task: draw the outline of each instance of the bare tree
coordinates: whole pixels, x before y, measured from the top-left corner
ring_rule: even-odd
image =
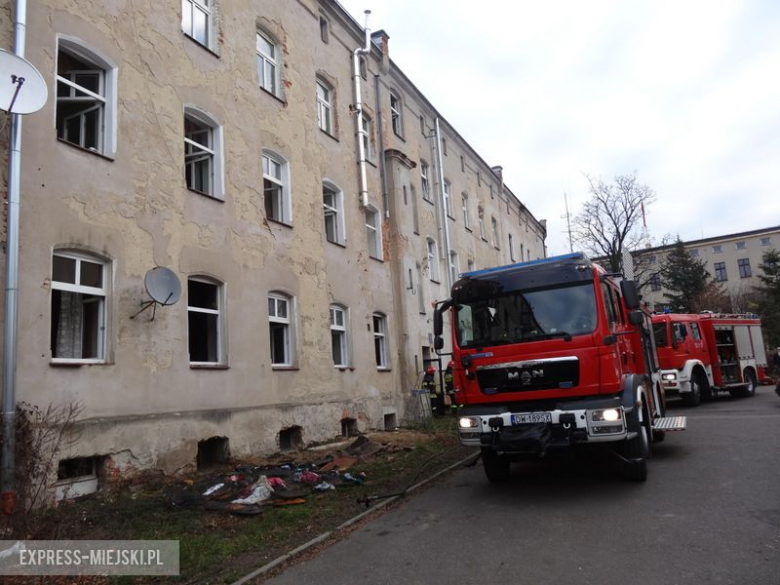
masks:
[[[590,198],[584,205],[582,210],[574,219],[573,231],[575,240],[588,253],[596,257],[605,257],[606,268],[614,272],[620,271],[621,267],[623,250],[638,251],[651,242],[641,228],[643,208],[648,206],[656,200],[655,192],[648,186],[637,182],[636,173],[632,174],[616,176],[613,184],[608,184],[601,180],[585,175],[589,183]]]

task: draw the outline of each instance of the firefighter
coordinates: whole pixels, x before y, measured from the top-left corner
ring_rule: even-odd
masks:
[[[775,353],[773,357],[774,373],[777,378],[780,379],[780,347],[777,347]]]
[[[423,388],[427,390],[430,396],[431,404],[431,410],[434,415],[439,416],[444,415],[444,405],[443,396],[440,389],[436,383],[435,377],[436,369],[432,364],[426,367],[422,383]]]
[[[456,406],[455,404],[454,387],[453,366],[453,362],[454,361],[450,360],[447,365],[444,375],[444,380],[445,392],[449,399],[449,403],[450,409],[454,411]]]

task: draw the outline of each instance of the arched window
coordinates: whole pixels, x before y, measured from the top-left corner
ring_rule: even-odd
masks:
[[[106,341],[105,334],[107,321],[106,308],[107,286],[110,281],[109,266],[105,261],[84,253],[67,251],[55,251],[52,260],[51,309],[51,355],[53,361],[101,362],[106,358]]]
[[[278,44],[267,32],[260,30],[256,30],[256,55],[259,84],[261,88],[278,97],[280,96],[280,52],[278,48]]]
[[[191,106],[186,106],[184,112],[184,139],[185,161],[185,177],[187,188],[193,191],[219,199],[223,199],[222,160],[222,128],[215,119],[208,114]]]
[[[62,37],[57,39],[57,57],[56,126],[58,138],[86,149],[108,156],[114,156],[116,149],[116,90],[117,68],[96,53],[75,40]]]

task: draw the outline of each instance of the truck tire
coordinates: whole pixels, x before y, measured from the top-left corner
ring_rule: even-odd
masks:
[[[636,436],[632,439],[628,439],[624,441],[622,447],[623,457],[632,461],[623,461],[622,469],[622,473],[625,478],[631,481],[642,482],[646,481],[648,472],[647,461],[650,455],[650,444],[649,439],[650,435],[649,422],[650,420],[646,410],[646,406],[644,404],[639,412],[641,417],[640,424],[640,428]]]
[[[744,378],[746,385],[743,390],[743,397],[751,397],[755,396],[757,384],[757,377],[753,369],[748,368],[744,372]]]
[[[493,483],[498,483],[506,481],[509,477],[510,467],[510,462],[507,458],[500,455],[493,450],[488,448],[481,448],[481,455],[485,473],[488,480]]]
[[[702,395],[701,379],[698,371],[693,373],[690,382],[690,392],[680,394],[685,406],[692,407],[698,406],[700,404]]]

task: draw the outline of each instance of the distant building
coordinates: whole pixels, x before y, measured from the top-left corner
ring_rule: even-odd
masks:
[[[761,283],[757,277],[761,273],[760,268],[764,252],[771,249],[780,250],[780,226],[684,242],[685,249],[694,257],[704,262],[707,269],[724,292],[731,298],[732,310],[736,312],[743,312],[747,310],[747,302],[754,297],[754,289]],[[642,263],[647,284],[642,288],[643,299],[655,310],[662,310],[665,303],[665,292],[659,272],[663,262],[673,245],[667,245],[645,249],[632,254]]]
[[[376,31],[353,76],[353,51],[365,44],[365,30],[333,0],[189,0],[143,3],[52,1],[28,3],[26,55],[49,84],[49,101],[41,111],[24,119],[23,136],[17,399],[40,406],[77,402],[83,405],[79,441],[62,458],[59,482],[79,482],[89,491],[106,469],[122,474],[133,469],[156,468],[169,472],[232,455],[275,452],[368,429],[391,428],[416,416],[420,401],[411,395],[432,352],[432,304],[449,296],[449,287],[462,271],[545,257],[546,228],[503,182],[501,168],[487,163],[389,58],[388,35]],[[143,276],[154,266],[170,267],[182,284],[181,301],[131,319],[147,298]],[[0,20],[0,47],[12,48],[12,17]],[[362,116],[356,117],[355,82],[360,84]],[[7,132],[0,140],[0,159],[8,160]],[[0,12],[11,15],[13,0],[0,0]],[[501,111],[495,111],[495,132],[501,132]]]

